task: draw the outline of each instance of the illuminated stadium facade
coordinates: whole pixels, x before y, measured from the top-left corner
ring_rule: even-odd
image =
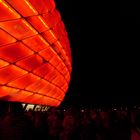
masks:
[[[64,98],[67,91],[69,85],[72,68],[71,63],[72,63],[70,46],[67,32],[66,30],[60,14],[56,7],[54,0],[0,0],[0,100],[12,101],[16,101],[24,103],[37,104],[51,106],[58,106]]]

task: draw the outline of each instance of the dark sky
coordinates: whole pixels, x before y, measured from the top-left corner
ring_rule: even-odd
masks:
[[[139,93],[138,88],[138,71],[139,71],[137,50],[134,49],[135,45],[134,37],[135,35],[135,31],[134,27],[138,26],[138,22],[136,18],[136,10],[134,10],[133,4],[128,2],[126,3],[121,1],[117,7],[114,2],[112,5],[105,3],[93,3],[88,1],[66,0],[56,0],[56,6],[60,12],[68,33],[70,41],[73,61],[72,66],[73,67],[69,89],[62,104],[66,105],[93,105],[98,104],[105,105],[109,105],[113,103],[120,104],[129,104],[133,103],[138,102],[138,96],[135,96]]]

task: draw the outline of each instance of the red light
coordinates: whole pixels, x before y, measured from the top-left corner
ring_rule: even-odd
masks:
[[[38,9],[36,10],[41,14],[52,11],[53,9],[54,11],[55,5],[54,0],[29,0],[31,4],[36,8],[34,9]]]
[[[16,39],[11,36],[6,32],[0,29],[0,46],[5,45],[16,42]]]
[[[19,42],[15,42],[17,43],[10,44],[2,47],[0,47],[0,58],[5,60],[9,62],[13,62],[12,63],[24,58],[33,54],[34,52],[27,48],[26,46]]]
[[[4,1],[2,1],[0,0],[0,21],[11,20],[16,19],[21,17],[13,8]]]
[[[48,47],[49,47],[49,45],[43,37],[39,35],[35,35],[35,36],[30,37],[23,40],[22,41],[22,42],[33,50],[33,51],[38,52]]]
[[[41,33],[42,32],[47,31],[45,30],[49,30],[50,26],[49,28],[48,22],[47,24],[44,19],[40,16],[31,16],[33,17],[28,17],[27,20],[30,24],[31,22],[32,27],[33,25],[34,27],[37,31]]]
[[[25,17],[30,16],[37,15],[38,13],[36,10],[31,4],[28,0],[19,0],[21,1],[17,0],[6,0],[11,6],[12,4],[12,8],[13,6],[15,10],[16,9],[21,15]]]
[[[23,40],[22,39],[38,34],[37,33],[35,29],[31,27],[29,23],[23,19],[16,19],[18,20],[13,20],[2,22],[0,22],[0,28],[1,28],[6,31],[17,39],[19,40]]]
[[[26,103],[47,105],[52,106],[58,106],[64,98],[69,85],[71,70],[71,54],[69,42],[66,30],[60,14],[58,10],[56,9],[54,0],[23,0],[19,1],[15,0],[0,0],[0,64],[0,99],[11,101],[17,101]]]

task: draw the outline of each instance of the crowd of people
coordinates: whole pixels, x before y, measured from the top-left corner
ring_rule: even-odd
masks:
[[[5,102],[1,101],[0,104],[0,140],[58,140],[140,140],[140,112],[139,108],[127,109],[114,109],[110,108],[106,109],[88,108],[82,109],[71,107],[65,110],[63,109],[52,107],[47,111],[36,111],[29,109],[28,111],[23,109],[22,103],[12,102]]]

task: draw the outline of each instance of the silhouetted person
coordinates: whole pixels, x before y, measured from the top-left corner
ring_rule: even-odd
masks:
[[[21,103],[15,102],[10,102],[9,107],[9,111],[5,116],[2,121],[0,125],[0,140],[32,140],[34,139],[34,135],[36,135],[32,132],[34,132],[34,128],[32,122],[28,117],[24,115],[24,113]]]
[[[135,124],[131,131],[131,140],[140,140],[140,114],[137,114],[136,117]]]
[[[128,114],[124,111],[122,111],[119,115],[119,112],[113,112],[112,116],[111,117],[111,140],[130,140],[131,134],[131,126],[130,121],[129,114]]]

